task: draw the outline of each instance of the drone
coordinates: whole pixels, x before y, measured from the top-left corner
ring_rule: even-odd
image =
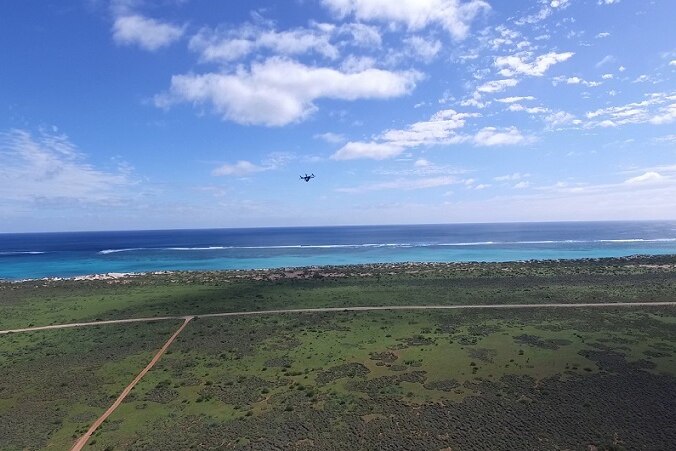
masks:
[[[305,180],[303,181],[308,182],[313,178],[315,178],[315,175],[313,174],[309,175],[305,174],[304,176],[300,176],[300,180]]]

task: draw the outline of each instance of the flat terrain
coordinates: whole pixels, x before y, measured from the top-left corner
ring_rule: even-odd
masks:
[[[676,256],[630,259],[604,259],[591,261],[531,262],[520,263],[373,265],[330,268],[310,268],[287,270],[178,273],[140,276],[113,280],[38,280],[19,283],[0,282],[0,330],[88,321],[159,316],[178,316],[225,312],[299,308],[412,305],[525,304],[545,303],[640,302],[673,301],[676,290]]]
[[[119,393],[147,363],[182,321],[171,321],[159,323],[99,326],[77,329],[45,331],[0,336],[0,439],[0,450],[39,449],[49,446],[54,449],[67,449],[113,401]]]
[[[676,257],[574,262],[539,262],[492,264],[374,266],[276,271],[165,274],[113,280],[73,281],[36,281],[0,284],[0,329],[103,320],[251,311],[258,315],[196,317],[88,442],[84,449],[550,449],[668,449],[676,440],[676,307],[656,305],[555,308],[543,304],[642,302],[676,302]],[[0,335],[0,371],[10,376],[0,379],[0,449],[67,449],[79,438],[147,364],[184,320],[169,319],[161,321],[111,324]],[[363,306],[527,304],[539,304],[544,308],[371,311],[345,311],[342,307]],[[260,310],[335,307],[331,312],[264,313]]]

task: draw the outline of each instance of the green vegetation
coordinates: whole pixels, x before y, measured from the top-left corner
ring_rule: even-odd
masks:
[[[590,445],[619,445],[629,448],[666,449],[676,438],[676,312],[670,308],[628,309],[538,310],[461,312],[349,312],[195,320],[174,345],[173,349],[138,386],[133,400],[124,403],[97,435],[95,448],[184,449],[198,443],[202,448],[280,449],[295,448],[356,449],[443,449],[582,449]]]
[[[96,326],[92,327],[5,335],[0,335],[0,433],[0,450],[37,449],[50,446],[56,449],[68,449],[76,437],[80,436],[98,416],[106,410],[122,390],[146,364],[181,322],[173,320],[159,323]]]
[[[294,308],[339,307],[367,305],[537,303],[671,301],[676,290],[676,256],[626,259],[605,259],[580,262],[561,261],[467,264],[372,265],[335,268],[311,268],[290,270],[177,273],[141,276],[116,280],[64,281],[32,281],[20,283],[0,283],[0,329],[106,319]]]
[[[283,314],[193,319],[169,350],[90,440],[87,449],[480,449],[668,449],[676,440],[676,307],[631,307],[349,312]],[[676,258],[466,265],[415,265],[309,269],[294,271],[168,274],[107,281],[38,281],[0,285],[0,317],[4,328],[70,321],[302,307],[372,305],[540,303],[569,302],[676,301]],[[92,326],[84,328],[0,335],[0,449],[66,448],[105,410],[180,324],[179,319],[158,322]]]

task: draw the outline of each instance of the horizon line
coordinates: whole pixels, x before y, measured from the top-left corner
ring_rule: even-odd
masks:
[[[93,233],[138,232],[170,232],[193,231],[232,230],[280,229],[346,228],[357,227],[391,227],[414,226],[442,226],[465,225],[491,225],[524,224],[544,224],[567,223],[639,223],[660,222],[665,223],[672,222],[676,222],[676,219],[610,219],[606,220],[600,219],[598,220],[558,220],[536,221],[499,221],[495,222],[485,221],[473,222],[475,221],[461,222],[439,223],[403,223],[381,224],[353,224],[277,226],[211,227],[179,228],[120,229],[114,230],[107,229],[93,230],[70,230],[48,231],[13,232],[4,232],[0,231],[0,235],[45,234]]]

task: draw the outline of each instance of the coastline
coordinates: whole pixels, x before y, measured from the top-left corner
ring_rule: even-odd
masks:
[[[87,282],[128,283],[133,280],[170,277],[186,281],[197,279],[230,279],[270,280],[295,279],[360,277],[367,277],[386,274],[391,276],[401,273],[412,273],[424,270],[440,271],[448,270],[492,269],[501,268],[506,271],[511,267],[529,267],[543,266],[552,267],[599,266],[604,267],[633,265],[654,269],[676,269],[676,254],[660,254],[656,255],[633,255],[622,257],[610,257],[567,259],[537,259],[494,262],[484,261],[456,262],[418,262],[372,263],[337,265],[294,266],[256,269],[188,270],[172,270],[160,271],[95,273],[64,277],[49,277],[16,279],[0,279],[0,286],[7,284],[66,282]]]

